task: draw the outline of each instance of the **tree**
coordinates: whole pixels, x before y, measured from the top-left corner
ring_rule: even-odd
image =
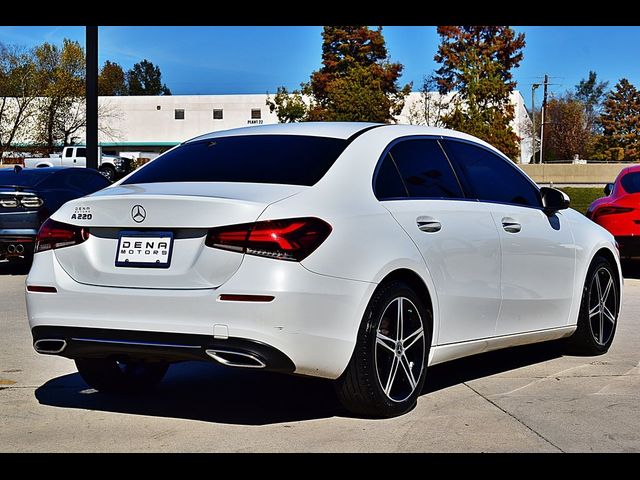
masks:
[[[576,154],[584,158],[588,148],[591,136],[590,130],[586,120],[586,111],[582,102],[578,100],[572,95],[568,93],[561,97],[551,99],[547,104],[545,112],[544,158],[551,160],[568,160],[573,158]]]
[[[599,126],[598,119],[602,107],[602,103],[606,97],[606,91],[608,86],[608,82],[598,82],[596,72],[590,71],[587,79],[581,79],[579,83],[575,86],[575,99],[584,105],[585,113],[585,119],[588,129],[594,133],[598,133]]]
[[[37,76],[33,53],[20,47],[0,44],[0,160],[6,151],[11,150],[13,142],[17,139],[22,138],[26,135],[29,122],[34,113],[33,106],[37,98],[38,93]]]
[[[424,77],[423,84],[420,93],[420,99],[410,106],[408,118],[410,124],[417,125],[423,125],[435,127],[444,127],[443,117],[447,110],[449,102],[449,98],[438,93],[436,74],[432,73]]]
[[[132,69],[127,72],[128,95],[171,95],[169,88],[163,83],[160,68],[149,61],[145,59],[133,65]]]
[[[519,154],[519,140],[511,125],[514,119],[514,108],[510,101],[510,96],[516,85],[511,70],[518,67],[523,57],[522,49],[525,45],[524,33],[516,34],[514,30],[506,26],[441,26],[437,29],[441,41],[434,59],[442,65],[435,73],[440,94],[453,93],[452,106],[442,119],[446,126],[474,135],[490,143],[503,151],[506,155],[515,160]]]
[[[116,96],[127,95],[128,91],[125,74],[122,68],[119,64],[107,60],[101,69],[98,80],[98,94],[102,96]]]
[[[36,132],[38,140],[46,145],[47,151],[53,153],[56,143],[60,142],[64,145],[69,145],[73,136],[86,126],[86,113],[84,109],[85,81],[85,52],[78,42],[64,39],[62,48],[46,42],[35,49],[36,65],[38,70],[40,98],[39,112]]]
[[[289,123],[301,121],[305,117],[307,110],[307,106],[300,92],[296,90],[292,93],[289,93],[287,88],[283,86],[277,88],[277,93],[273,99],[269,96],[267,96],[266,104],[269,108],[271,113],[276,112],[279,123]]]
[[[640,93],[626,78],[622,78],[608,95],[604,103],[600,120],[603,131],[600,141],[600,147],[605,153],[613,154],[616,149],[623,149],[625,160],[640,160]]]
[[[411,91],[411,83],[400,88],[397,82],[402,72],[403,66],[399,63],[392,63],[389,58],[382,32],[382,27],[372,30],[365,26],[327,26],[323,28],[322,67],[311,74],[310,81],[302,86],[302,91],[294,90],[292,94],[294,99],[286,102],[281,92],[287,91],[281,87],[277,90],[281,95],[268,104],[282,121],[356,121],[391,122],[403,109],[405,96]],[[302,99],[303,93],[308,98],[309,106]]]

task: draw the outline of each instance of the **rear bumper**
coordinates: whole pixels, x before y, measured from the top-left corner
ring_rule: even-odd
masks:
[[[31,256],[33,253],[37,231],[29,229],[0,229],[0,259],[19,257]]]
[[[362,315],[376,284],[319,275],[305,269],[301,264],[246,256],[234,276],[218,288],[180,290],[135,288],[101,287],[77,283],[65,272],[52,251],[36,254],[26,284],[30,286],[54,286],[58,293],[27,292],[27,310],[34,337],[40,336],[41,327],[73,327],[99,329],[126,341],[127,334],[135,341],[136,335],[146,336],[160,334],[171,344],[182,341],[183,335],[197,335],[199,340],[194,344],[203,347],[210,345],[235,347],[234,342],[245,341],[266,345],[288,358],[293,364],[295,373],[336,379],[350,361]],[[224,294],[274,296],[270,302],[224,301],[219,298]],[[80,346],[74,346],[67,354],[77,356]]]
[[[205,335],[99,329],[93,328],[49,326],[40,326],[32,328],[33,345],[40,341],[49,340],[64,340],[64,348],[57,354],[69,358],[99,358],[114,357],[122,359],[177,362],[175,361],[201,360],[214,361],[211,352],[232,352],[255,360],[260,363],[246,363],[250,367],[257,367],[265,370],[286,373],[293,373],[295,369],[293,362],[285,354],[270,346],[260,342],[237,338],[219,339]]]
[[[640,259],[640,236],[616,236],[615,238],[619,246],[620,255],[621,259]]]

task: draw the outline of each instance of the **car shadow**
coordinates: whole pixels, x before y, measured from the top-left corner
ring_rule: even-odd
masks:
[[[354,417],[339,404],[330,380],[227,368],[203,362],[185,362],[171,366],[164,380],[155,391],[136,395],[115,395],[99,393],[88,387],[77,373],[52,379],[37,389],[35,395],[40,404],[58,407],[194,420],[237,425],[261,425],[335,417]],[[492,352],[430,367],[422,394],[427,394],[471,380],[550,360],[562,356],[562,347],[556,341]]]
[[[27,275],[30,269],[31,265],[31,261],[8,261],[0,261],[0,275]]]
[[[631,261],[627,260],[627,261],[621,261],[623,277],[626,279],[640,279],[640,261],[635,260]]]

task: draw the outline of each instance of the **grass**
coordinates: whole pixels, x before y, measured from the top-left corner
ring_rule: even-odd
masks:
[[[571,199],[571,208],[585,214],[589,205],[596,199],[604,196],[603,188],[599,187],[564,187],[559,190],[561,190],[568,194]]]

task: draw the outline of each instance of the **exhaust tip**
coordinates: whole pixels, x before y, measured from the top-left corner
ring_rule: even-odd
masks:
[[[12,254],[16,252],[16,246],[13,244],[9,244],[7,248],[7,252],[10,254]]]
[[[212,350],[210,349],[205,351],[205,353],[222,365],[234,367],[249,368],[265,368],[266,364],[260,359],[254,355],[248,353],[224,350]]]
[[[47,354],[59,354],[66,348],[67,344],[66,340],[56,339],[41,339],[34,342],[34,348],[38,353]]]
[[[25,253],[24,252],[25,250],[24,245],[20,244],[19,244],[15,246],[15,252],[19,254]]]

